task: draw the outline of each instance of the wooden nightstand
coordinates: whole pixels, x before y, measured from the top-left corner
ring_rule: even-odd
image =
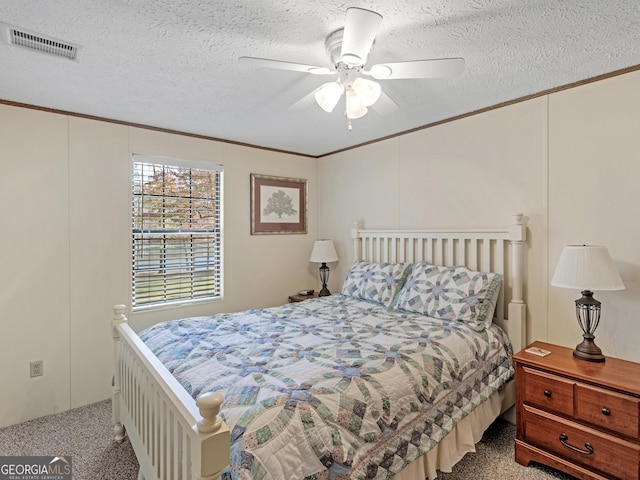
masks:
[[[640,364],[608,357],[604,363],[590,362],[573,358],[572,349],[535,341],[531,346],[551,351],[550,355],[542,357],[521,351],[514,355],[516,374],[516,433],[515,458],[518,463],[527,466],[531,460],[550,466],[581,479],[640,479]]]
[[[318,298],[318,292],[314,292],[313,294],[309,295],[307,295],[295,294],[288,297],[290,303],[299,302],[309,299],[314,298]]]

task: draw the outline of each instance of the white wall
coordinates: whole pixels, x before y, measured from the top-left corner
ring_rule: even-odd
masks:
[[[550,279],[563,246],[567,244],[595,244],[607,246],[626,287],[625,291],[595,292],[594,297],[602,302],[602,318],[596,334],[596,342],[607,355],[640,362],[640,323],[638,315],[640,303],[640,190],[637,185],[640,174],[640,143],[638,134],[640,123],[640,71],[552,95],[549,102],[550,121],[549,150],[549,251]],[[550,286],[548,324],[550,339],[562,344],[575,345],[582,334],[575,319],[574,300],[580,297],[580,292]]]
[[[131,183],[127,160],[129,151],[127,127],[70,117],[68,121],[69,155],[69,225],[64,227],[70,232],[68,267],[70,272],[69,294],[70,312],[68,319],[60,319],[69,323],[70,364],[61,368],[60,372],[46,372],[44,376],[61,373],[65,367],[70,369],[70,384],[60,383],[69,396],[69,407],[73,408],[94,402],[109,395],[108,386],[112,370],[110,363],[114,349],[110,343],[109,306],[118,303],[129,303],[130,293],[129,280],[131,233],[127,213],[131,210],[130,193]],[[38,380],[20,377],[13,381],[17,383],[33,383]],[[26,411],[22,415],[30,416],[32,412]]]
[[[2,334],[0,340],[0,426],[69,408],[70,313],[69,232],[69,167],[68,163],[67,118],[52,114],[0,106],[0,216],[2,224],[0,268],[0,312]],[[29,381],[29,361],[44,359],[44,376]]]
[[[130,197],[131,153],[138,153],[224,164],[224,215],[224,300],[191,306],[129,315],[135,330],[164,319],[284,304],[288,296],[303,288],[317,288],[317,270],[308,261],[317,230],[317,159],[308,158],[80,118],[0,105],[0,201],[3,223],[1,242],[3,276],[0,281],[0,308],[2,321],[0,381],[0,427],[109,398],[112,372],[111,307],[117,303],[130,304]],[[250,235],[250,173],[255,173],[308,179],[308,235]],[[29,378],[29,361],[44,360],[44,377]]]
[[[466,227],[507,225],[513,212],[524,212],[528,219],[526,300],[528,304],[528,341],[541,340],[573,347],[581,340],[581,332],[575,319],[574,301],[581,293],[548,286],[563,245],[573,243],[606,244],[628,289],[622,292],[595,292],[603,304],[603,318],[595,337],[606,355],[640,361],[640,331],[635,313],[640,310],[640,225],[637,221],[640,196],[637,183],[640,167],[637,131],[640,124],[640,71],[523,102],[320,159],[319,164],[319,231],[321,236],[335,239],[341,261],[334,267],[330,288],[336,291],[352,260],[349,227],[355,220],[371,227]]]

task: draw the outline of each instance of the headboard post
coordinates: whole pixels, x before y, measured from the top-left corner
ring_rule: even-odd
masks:
[[[512,215],[512,224],[509,230],[509,239],[511,246],[511,267],[512,289],[511,298],[508,307],[509,329],[509,334],[515,353],[526,346],[526,305],[523,298],[524,276],[524,247],[526,239],[526,227],[524,224],[522,213],[517,213]]]
[[[360,259],[362,254],[361,250],[362,246],[362,241],[360,236],[359,231],[362,227],[361,223],[355,222],[351,230],[351,234],[353,242],[353,246],[354,260]]]

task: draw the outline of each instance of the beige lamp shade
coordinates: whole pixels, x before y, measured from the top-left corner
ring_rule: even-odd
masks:
[[[332,240],[323,239],[315,241],[309,262],[323,263],[334,262],[338,261],[338,257]]]
[[[570,245],[564,247],[551,282],[552,286],[582,290],[602,291],[609,290],[621,290],[625,287],[606,247],[590,245]]]

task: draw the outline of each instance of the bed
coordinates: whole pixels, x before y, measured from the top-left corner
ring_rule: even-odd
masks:
[[[140,463],[140,476],[148,479],[287,478],[330,479],[434,479],[438,470],[447,471],[479,441],[485,429],[514,403],[513,369],[510,354],[524,345],[526,307],[523,297],[523,253],[526,229],[521,214],[515,214],[507,228],[460,230],[388,230],[353,228],[353,264],[339,294],[273,308],[186,319],[159,324],[136,334],[127,323],[124,305],[114,306],[113,329],[115,364],[112,406],[117,440],[123,440],[126,431]],[[470,289],[473,302],[450,300],[459,289]],[[426,284],[442,289],[436,297],[423,293]]]

